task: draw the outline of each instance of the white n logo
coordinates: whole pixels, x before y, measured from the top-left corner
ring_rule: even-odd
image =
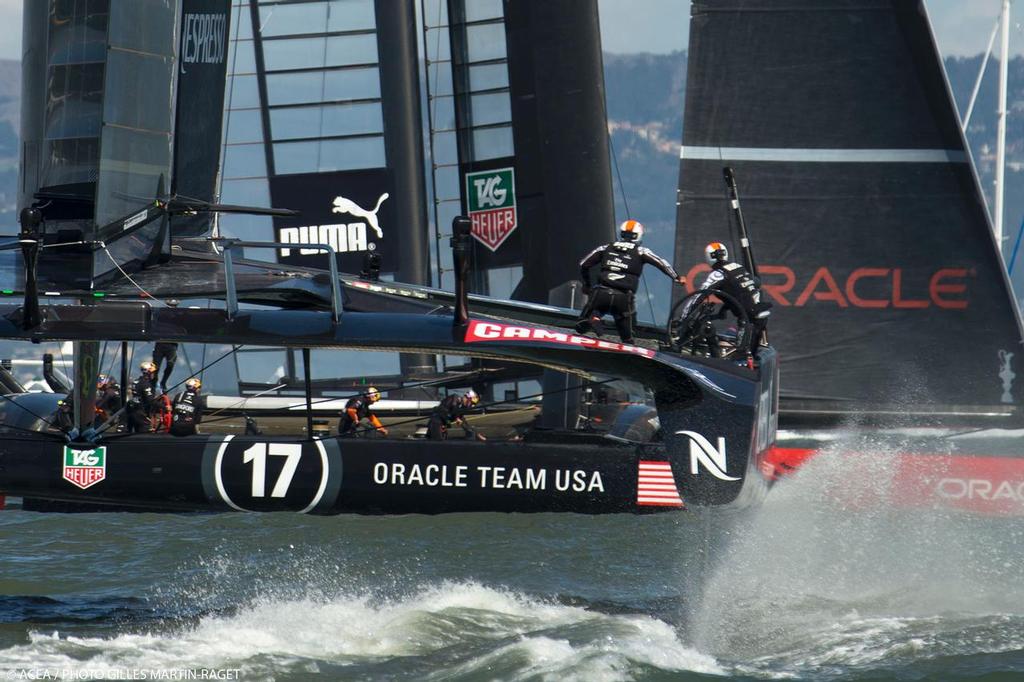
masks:
[[[498,189],[497,185],[501,182],[501,176],[498,175],[487,178],[473,180],[477,193],[477,203],[481,208],[488,206],[499,207],[503,205],[507,194],[507,189]]]
[[[690,437],[690,473],[696,476],[699,472],[698,467],[698,462],[715,477],[721,480],[730,481],[739,481],[740,477],[732,477],[727,474],[726,447],[724,437],[718,437],[718,447],[716,448],[702,435],[693,431],[680,430],[675,433]]]

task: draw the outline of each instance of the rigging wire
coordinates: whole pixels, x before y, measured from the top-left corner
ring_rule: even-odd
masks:
[[[132,278],[121,266],[111,254],[104,243],[100,242],[103,251],[121,274],[147,298],[157,301],[166,307],[172,307],[167,303],[147,291]]]
[[[66,436],[59,435],[54,433],[21,427],[5,423],[0,424],[0,432],[6,430],[10,430],[32,434],[34,436],[43,436],[56,441],[66,442]],[[11,441],[28,442],[34,440],[38,441],[37,439],[23,438],[11,438],[5,434],[4,441]],[[57,427],[51,424],[52,429]],[[66,432],[60,431],[61,435]]]
[[[205,418],[214,416],[226,410],[234,409],[236,406],[241,405],[243,410],[245,409],[244,405],[251,399],[256,398],[288,386],[288,384],[284,383],[249,396],[243,396],[236,402],[224,407],[218,409],[208,415],[204,415]],[[295,403],[298,404],[305,404],[304,402],[302,403]]]
[[[618,180],[619,187],[627,217],[628,218],[632,216],[625,190],[625,186],[620,171],[612,135],[609,130],[608,139],[612,158]],[[645,274],[641,271],[641,281],[644,287],[646,297],[651,315],[652,323],[656,320],[652,299]]]
[[[65,433],[62,429],[51,421],[6,395],[0,393],[0,397],[23,410],[41,421],[50,427],[59,431]],[[16,428],[9,425],[5,424],[3,426],[10,428]],[[43,432],[34,432],[38,434]]]
[[[181,343],[179,349],[183,357],[184,363],[187,369],[188,374],[189,378],[195,376],[195,372],[193,372],[193,364],[187,350],[187,344]]]
[[[1008,266],[1008,275],[1012,275],[1019,248],[1021,243],[1022,234],[1024,234],[1024,221],[1023,219],[1017,234],[1012,253]]]

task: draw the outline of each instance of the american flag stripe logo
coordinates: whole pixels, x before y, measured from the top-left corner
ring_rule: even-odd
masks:
[[[638,467],[637,506],[660,506],[683,507],[684,503],[680,496],[675,482],[670,463],[666,461],[646,461],[640,460]]]

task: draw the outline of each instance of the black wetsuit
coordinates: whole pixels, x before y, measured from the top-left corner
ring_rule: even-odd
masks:
[[[117,385],[113,385],[107,388],[99,390],[96,400],[96,407],[95,424],[97,428],[116,414],[123,406],[120,389]]]
[[[167,388],[167,383],[176,362],[177,356],[178,343],[162,342],[157,342],[154,347],[153,354],[153,362],[156,366],[156,376],[159,375],[161,366],[164,360],[166,360],[166,364],[160,384],[165,392]]]
[[[745,314],[750,322],[742,328],[742,336],[738,344],[740,348],[749,348],[756,357],[770,312],[771,304],[762,300],[760,288],[756,279],[739,263],[719,260],[714,263],[711,270],[701,286],[701,290],[721,291],[737,301],[742,308],[738,309],[734,302],[723,297],[723,305],[739,319]],[[683,317],[689,314],[693,301],[687,303],[682,312]]]
[[[69,395],[59,402],[57,410],[54,415],[53,424],[61,431],[66,433],[70,431],[75,427],[74,420],[74,412],[72,399]]]
[[[132,396],[128,404],[128,423],[129,431],[135,432],[152,433],[153,429],[150,418],[157,404],[157,395],[153,379],[147,374],[143,374],[134,383],[132,389]]]
[[[178,394],[175,398],[172,405],[172,416],[170,433],[175,436],[184,436],[196,434],[197,425],[201,423],[206,401],[199,392],[191,389],[187,389]]]
[[[631,241],[618,241],[597,247],[580,262],[580,273],[585,289],[590,287],[590,269],[600,262],[600,269],[597,286],[593,288],[575,328],[580,334],[593,330],[601,334],[600,320],[603,315],[611,313],[621,340],[626,343],[633,343],[632,323],[634,314],[634,300],[644,265],[651,264],[673,279],[678,279],[678,275],[669,263],[645,247]]]
[[[467,438],[475,438],[477,434],[475,429],[467,423],[464,417],[467,410],[462,396],[452,395],[445,398],[434,410],[428,423],[427,439],[443,440],[447,439],[449,429],[456,423],[462,427]]]
[[[358,396],[348,400],[338,424],[338,436],[350,436],[361,435],[369,430],[360,427],[363,420],[368,420],[374,429],[379,429],[383,426],[376,416],[371,412],[369,400],[363,396]]]

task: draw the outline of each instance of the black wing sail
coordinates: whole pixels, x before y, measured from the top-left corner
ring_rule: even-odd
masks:
[[[782,357],[782,387],[788,406],[796,411],[978,413],[1012,414],[1021,397],[1021,324],[922,2],[915,0],[706,0],[693,3],[675,258],[677,267],[699,283],[702,248],[711,240],[730,240],[738,248],[722,177],[723,166],[734,167],[741,188],[745,218],[757,249],[765,293],[774,306],[772,342]]]

